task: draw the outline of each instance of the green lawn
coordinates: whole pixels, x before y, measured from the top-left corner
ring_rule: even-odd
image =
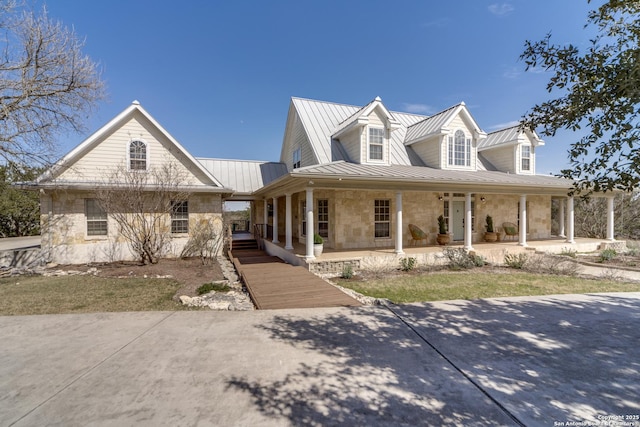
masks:
[[[84,275],[51,277],[37,276],[21,276],[0,279],[0,315],[20,315],[101,312],[109,312],[163,310],[183,310],[183,305],[171,299],[180,286],[175,280],[142,278],[106,278]]]
[[[399,275],[363,281],[338,279],[337,284],[352,289],[362,294],[378,298],[385,298],[397,303],[461,299],[469,300],[483,298],[517,296],[527,296],[556,294],[608,292],[640,292],[640,283],[625,283],[616,281],[588,279],[577,277],[535,274],[512,270],[486,271],[475,269],[464,272],[445,272]]]

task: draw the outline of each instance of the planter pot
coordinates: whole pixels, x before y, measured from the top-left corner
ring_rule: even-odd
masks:
[[[498,237],[496,232],[486,232],[484,238],[485,241],[488,242],[496,242]]]
[[[436,240],[439,245],[446,245],[450,243],[450,235],[448,234],[438,234]]]
[[[323,250],[323,244],[314,244],[314,250],[313,248],[314,255],[315,257],[319,257],[322,254]]]

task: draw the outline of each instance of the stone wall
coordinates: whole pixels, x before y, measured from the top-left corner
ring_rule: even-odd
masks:
[[[71,264],[98,262],[108,262],[122,260],[136,260],[135,256],[130,250],[125,239],[119,235],[117,223],[108,215],[108,236],[89,236],[86,232],[85,199],[93,197],[91,193],[75,191],[57,191],[41,196],[42,249],[48,254],[48,262]],[[189,228],[191,232],[197,224],[203,221],[211,222],[222,231],[222,200],[220,195],[200,194],[194,194],[189,197]],[[189,238],[188,234],[172,235],[171,243],[163,256],[170,257],[177,257]],[[169,227],[169,218],[167,214],[167,227]]]

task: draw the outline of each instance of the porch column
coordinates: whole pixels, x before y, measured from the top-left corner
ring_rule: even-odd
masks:
[[[306,259],[313,259],[315,258],[313,250],[314,240],[314,229],[315,231],[314,223],[313,200],[313,188],[307,188],[306,191],[306,252]]]
[[[263,220],[263,225],[264,223],[263,232],[263,238],[266,239],[268,235],[267,229],[268,221],[268,199],[266,198],[264,199]]]
[[[526,199],[526,195],[520,195],[519,218],[520,222],[519,227],[519,245],[524,247],[528,246],[526,241],[527,221]]]
[[[471,193],[465,193],[465,209],[464,232],[464,249],[468,251],[473,250],[472,243],[472,220],[471,197]],[[450,213],[449,217],[451,217],[451,205],[450,208]]]
[[[396,194],[396,225],[395,248],[395,253],[399,255],[404,254],[403,249],[403,228],[402,205],[402,192],[398,191]]]
[[[453,217],[452,211],[453,209],[453,192],[449,192],[448,199],[448,207],[447,228],[447,233],[451,235],[451,236],[450,240],[453,241],[452,219]]]
[[[574,199],[571,195],[567,200],[568,219],[567,230],[567,235],[566,242],[571,244],[575,243],[574,236]]]
[[[561,237],[565,237],[565,226],[566,222],[565,215],[565,206],[566,200],[563,198],[559,200],[560,204],[559,209],[559,236]]]
[[[608,241],[615,241],[614,234],[614,196],[608,196],[607,199],[607,237],[606,237]]]
[[[286,204],[285,209],[286,207],[285,220],[285,250],[293,250],[292,237],[292,201],[291,194],[286,194]]]
[[[274,196],[273,201],[273,238],[272,242],[275,243],[279,243],[278,234],[278,198]]]

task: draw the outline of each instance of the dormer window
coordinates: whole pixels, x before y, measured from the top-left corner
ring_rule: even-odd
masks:
[[[368,138],[368,144],[369,160],[383,161],[384,133],[384,128],[369,127]]]
[[[524,171],[530,171],[531,169],[531,147],[526,145],[522,145],[524,146],[521,146],[521,170]]]
[[[147,170],[147,144],[140,140],[133,140],[129,145],[129,170]]]
[[[448,147],[448,164],[452,166],[471,166],[471,139],[466,137],[464,132],[461,130],[457,130],[453,136],[449,136]]]

